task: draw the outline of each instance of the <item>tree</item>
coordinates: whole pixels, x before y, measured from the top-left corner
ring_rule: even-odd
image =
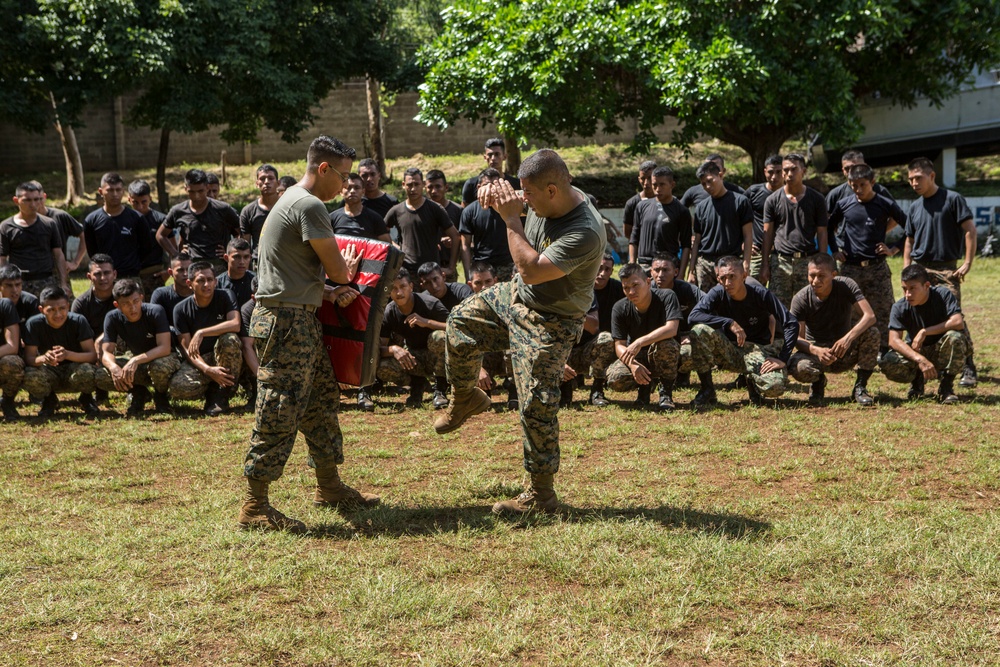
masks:
[[[446,126],[461,117],[475,121],[494,120],[502,132],[553,143],[559,134],[593,135],[599,130],[618,133],[625,118],[639,121],[632,148],[641,152],[657,139],[652,130],[668,116],[678,117],[682,129],[671,139],[682,146],[707,133],[743,147],[752,157],[756,179],[762,176],[763,160],[790,138],[821,132],[830,141],[848,143],[861,135],[858,102],[872,92],[909,106],[922,97],[941,105],[977,67],[1000,63],[1000,45],[995,26],[1000,24],[1000,4],[989,0],[942,0],[936,3],[848,0],[834,4],[818,0],[704,0],[700,2],[637,0],[460,0],[445,13],[445,32],[420,55],[429,72],[421,91],[421,120]]]

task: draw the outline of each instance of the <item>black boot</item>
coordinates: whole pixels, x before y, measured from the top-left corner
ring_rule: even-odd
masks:
[[[358,391],[357,400],[358,408],[363,411],[368,412],[373,412],[375,407],[374,403],[369,395],[367,387],[360,387]]]
[[[825,374],[821,372],[819,380],[818,380],[810,385],[810,392],[807,399],[811,402],[817,402],[822,401],[825,397],[825,389],[827,385],[827,379]]]
[[[860,405],[866,407],[873,405],[874,401],[867,390],[867,383],[873,371],[861,370],[857,370],[857,377],[853,392],[853,399]]]
[[[446,377],[436,377],[436,383],[435,390],[433,394],[432,404],[435,410],[447,408],[449,403],[448,398],[449,386]]]
[[[717,396],[711,371],[707,372],[702,372],[698,373],[699,380],[701,388],[695,397],[692,403],[695,407],[708,406],[717,403]]]
[[[954,375],[942,373],[940,377],[938,392],[938,400],[945,404],[953,404],[959,402],[959,398],[954,392]]]
[[[154,405],[154,412],[164,414],[171,413],[172,409],[169,400],[168,394],[165,390],[164,392],[155,392],[153,397]]]
[[[56,393],[52,392],[43,399],[40,410],[37,416],[44,419],[52,418],[59,406],[59,401]]]
[[[79,395],[78,400],[80,406],[88,417],[94,417],[99,416],[100,412],[96,401],[91,393],[85,392]]]
[[[422,376],[410,376],[410,390],[408,398],[406,400],[406,407],[415,408],[420,408],[423,403],[423,394],[426,388],[427,382],[426,378]]]
[[[675,388],[685,388],[691,386],[690,377],[690,371],[685,373],[679,373],[676,378],[674,385]]]
[[[229,403],[228,396],[223,388],[214,382],[210,382],[206,391],[204,410],[204,415],[212,417],[220,415],[227,411],[229,407]]]
[[[560,401],[560,407],[570,407],[573,402],[573,393],[575,386],[575,379],[565,382],[560,385],[561,396]]]
[[[907,395],[907,400],[916,400],[923,397],[925,386],[925,380],[922,372],[918,369],[911,383],[910,389]]]
[[[744,379],[750,403],[756,406],[764,406],[764,398],[760,393],[752,377],[748,374],[740,376],[744,378]]]
[[[608,405],[608,402],[604,395],[605,378],[594,378],[589,398],[590,404],[599,407],[604,407]]]
[[[638,410],[643,410],[648,409],[650,402],[651,394],[653,383],[642,385],[638,386],[637,396],[632,404],[632,408]]]
[[[977,370],[972,358],[967,358],[965,366],[962,371],[958,384],[960,387],[967,388],[973,388],[977,386],[978,382],[978,377]]]
[[[675,408],[672,397],[673,383],[665,381],[660,385],[659,396],[659,402],[658,406],[661,411],[673,411]]]
[[[144,386],[138,385],[134,385],[128,394],[128,400],[129,404],[125,416],[133,418],[141,417],[150,398],[149,390]]]
[[[2,407],[2,412],[4,420],[9,422],[13,422],[19,419],[20,416],[16,408],[15,400],[13,396],[4,395],[0,404]]]
[[[503,382],[503,386],[508,393],[507,409],[511,411],[517,411],[519,408],[519,399],[515,381],[511,378],[505,378]]]
[[[110,407],[109,394],[108,390],[101,389],[97,388],[99,389],[95,389],[94,396],[94,401],[98,406],[108,408],[106,407]]]

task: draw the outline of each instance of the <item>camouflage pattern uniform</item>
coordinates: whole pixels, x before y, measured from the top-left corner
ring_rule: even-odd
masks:
[[[158,266],[152,266],[141,270],[139,277],[143,291],[144,296],[144,300],[148,302],[154,290],[165,285],[164,278],[156,275],[164,269]]]
[[[134,378],[134,384],[152,388],[157,392],[167,392],[172,378],[181,367],[181,361],[175,352],[137,366]],[[95,384],[97,388],[107,391],[115,391],[114,381],[108,369],[101,365],[96,372]],[[116,357],[117,364],[122,367],[128,362],[129,356]]]
[[[888,337],[890,313],[895,300],[893,293],[892,278],[891,271],[886,261],[882,259],[866,266],[862,266],[840,262],[839,274],[856,282],[873,309],[880,335],[880,346],[883,350],[888,348]]]
[[[308,465],[324,467],[343,463],[343,439],[338,418],[340,390],[333,368],[322,340],[322,326],[313,312],[304,309],[287,307],[269,308],[257,303],[249,327],[260,362],[255,422],[244,466],[244,476],[272,483],[279,478],[291,453],[298,430],[304,434],[309,453]]]
[[[692,353],[692,344],[690,335],[686,334],[679,342],[678,361],[677,372],[680,374],[687,374],[694,371],[694,361]]]
[[[574,346],[570,353],[567,364],[581,375],[590,375],[596,379],[604,379],[608,367],[617,360],[614,347],[614,341],[609,332],[604,331],[592,338],[586,343]]]
[[[768,287],[785,307],[789,308],[793,297],[804,287],[808,284],[808,271],[809,257],[794,258],[783,256],[776,252],[772,252],[769,259],[770,271],[770,279],[768,283]]]
[[[757,280],[763,265],[763,257],[761,253],[761,249],[756,245],[754,245],[751,257],[750,271],[749,275]]]
[[[668,386],[672,386],[676,378],[680,350],[680,346],[675,338],[669,338],[654,343],[643,349],[637,358],[638,362],[646,366],[654,380],[663,380]],[[616,360],[607,371],[607,386],[615,391],[630,391],[638,388],[631,371],[622,361]]]
[[[695,268],[695,282],[702,291],[706,293],[719,283],[718,281],[715,269],[715,262],[698,255]]]
[[[178,400],[194,400],[204,397],[208,387],[213,381],[189,362],[185,360],[169,381],[169,392],[171,397]],[[225,368],[238,379],[243,365],[242,345],[237,334],[227,333],[218,337],[212,352],[203,356],[204,361],[211,366],[220,366]]]
[[[457,393],[475,387],[484,352],[510,350],[514,378],[519,398],[520,421],[522,426],[525,469],[532,474],[554,474],[559,470],[558,413],[563,370],[572,348],[583,330],[583,318],[540,313],[525,306],[516,295],[516,282],[504,282],[467,298],[452,310],[447,331],[447,358],[448,378]]]
[[[417,362],[416,366],[409,371],[405,370],[393,356],[381,358],[376,371],[376,376],[379,380],[400,386],[409,385],[412,376],[421,376],[429,378],[445,377],[445,332],[436,330],[429,335],[427,348],[414,350],[407,349]],[[403,344],[394,340],[393,344]]]
[[[496,280],[500,282],[507,282],[512,279],[514,272],[514,264],[505,264],[507,265],[495,266],[494,268],[496,275]]]
[[[57,276],[53,275],[47,278],[28,280],[22,280],[22,290],[38,297],[40,297],[42,291],[47,287],[60,287],[59,281]]]
[[[98,369],[93,363],[64,362],[55,367],[46,365],[40,366],[29,366],[24,369],[23,389],[28,392],[30,399],[38,402],[53,392],[80,393],[89,393],[94,391],[95,385],[95,376]]]
[[[863,371],[873,371],[876,365],[879,351],[880,337],[877,327],[873,325],[864,331],[852,344],[844,356],[828,366],[824,365],[816,355],[802,352],[795,352],[790,358],[788,364],[788,371],[797,381],[811,384],[819,381],[822,373],[840,373],[852,370],[856,367]]]
[[[483,362],[482,366],[490,376],[492,378],[503,377],[505,378],[511,375],[509,352],[504,353],[498,352],[488,352],[483,355]]]
[[[0,358],[0,388],[4,396],[11,398],[15,396],[21,387],[23,382],[25,365],[22,357],[17,354],[10,354]]]
[[[961,374],[967,354],[966,338],[963,332],[949,330],[932,346],[924,346],[919,352],[930,361],[939,372],[954,375]],[[906,358],[894,350],[890,350],[883,355],[879,365],[884,375],[891,381],[901,383],[910,383],[919,371],[916,363]]]
[[[728,339],[722,331],[703,324],[696,324],[691,328],[693,370],[699,373],[711,371],[714,364],[723,370],[749,375],[761,396],[768,398],[779,398],[786,390],[787,374],[785,368],[762,375],[759,372],[761,366],[768,357],[778,358],[782,349],[781,343],[763,346],[746,340],[741,348]]]
[[[954,295],[961,309],[961,278],[955,276],[957,261],[929,261],[925,262],[919,262],[927,271],[932,286],[940,285],[945,287]],[[971,358],[974,354],[974,349],[967,321],[963,330],[966,337],[967,355]]]

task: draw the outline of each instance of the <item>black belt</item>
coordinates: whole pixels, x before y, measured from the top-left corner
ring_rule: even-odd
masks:
[[[807,252],[798,252],[789,254],[781,253],[777,253],[781,258],[786,259],[800,259],[808,257],[816,253],[813,251],[809,251]]]
[[[21,280],[31,281],[42,280],[47,279],[53,277],[54,273],[53,272],[43,273],[37,272],[33,273],[21,272]]]
[[[885,261],[885,257],[877,257],[873,259],[855,258],[847,258],[844,263],[850,265],[864,267],[877,264]]]

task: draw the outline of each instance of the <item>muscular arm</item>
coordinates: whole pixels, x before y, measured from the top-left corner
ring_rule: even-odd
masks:
[[[451,249],[450,262],[448,268],[455,270],[457,267],[457,261],[462,249],[461,242],[456,228],[453,225],[445,230],[446,235],[451,239]]]
[[[492,185],[492,193],[494,198],[493,207],[506,225],[509,249],[516,268],[524,283],[530,285],[540,284],[564,277],[566,274],[546,257],[535,250],[526,237],[520,215],[523,205],[521,198],[517,196],[511,185],[504,180]]]
[[[461,234],[461,258],[464,270],[464,274],[467,280],[471,280],[471,266],[472,262],[471,257],[471,249],[473,241],[473,236],[468,234]]]
[[[177,256],[179,252],[177,245],[172,236],[172,231],[163,224],[161,224],[156,233],[156,240],[167,253],[172,258]]]

